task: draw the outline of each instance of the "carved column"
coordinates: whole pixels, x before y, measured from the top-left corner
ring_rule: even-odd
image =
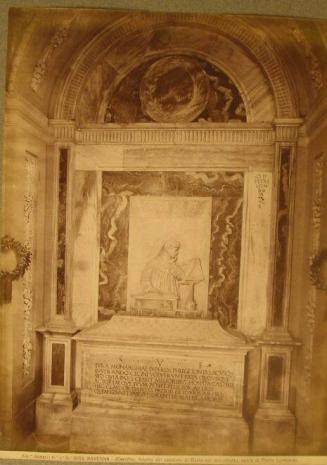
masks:
[[[72,336],[79,330],[72,319],[70,301],[70,293],[71,231],[71,208],[73,164],[74,130],[74,123],[50,122],[57,142],[49,148],[49,153],[47,169],[47,178],[49,182],[47,200],[47,208],[50,213],[46,240],[51,244],[52,255],[48,270],[48,279],[49,309],[43,326],[36,329],[43,335],[43,387],[41,396],[37,399],[36,410],[36,418],[37,434],[42,435],[54,434],[65,436],[70,435],[70,423],[72,410],[75,404],[76,397],[74,389]]]
[[[294,195],[295,183],[295,165],[296,147],[299,126],[303,120],[297,119],[291,120],[275,120],[276,145],[273,200],[272,206],[273,220],[270,284],[268,294],[269,303],[266,329],[258,342],[261,352],[261,360],[259,397],[258,408],[255,415],[253,429],[253,452],[262,454],[269,453],[280,454],[293,452],[295,437],[295,418],[289,407],[289,399],[292,353],[295,346],[300,344],[290,336],[288,329],[290,290],[293,224]]]

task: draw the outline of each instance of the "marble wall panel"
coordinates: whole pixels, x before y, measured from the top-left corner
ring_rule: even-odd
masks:
[[[59,155],[59,177],[58,184],[59,182],[58,197],[58,220],[57,227],[58,227],[57,236],[57,292],[56,311],[57,315],[63,315],[65,312],[65,300],[66,295],[65,288],[66,262],[66,210],[67,190],[68,168],[68,149],[61,149]]]
[[[243,185],[244,175],[239,172],[162,172],[158,171],[146,172],[133,171],[123,172],[103,172],[101,219],[99,286],[99,318],[104,319],[113,312],[126,311],[127,293],[128,249],[129,231],[129,198],[134,195],[179,196],[193,196],[212,197],[211,242],[209,293],[208,311],[212,318],[218,318],[223,326],[236,327],[239,289],[242,225]]]
[[[284,303],[286,288],[286,280],[288,264],[289,231],[290,217],[290,181],[292,166],[292,155],[290,147],[282,147],[280,152],[279,167],[279,184],[277,189],[278,195],[277,205],[276,248],[277,246],[274,276],[272,325],[276,327],[283,327],[284,319]]]
[[[72,226],[73,250],[71,267],[72,271],[71,278],[71,312],[74,323],[79,326],[90,325],[96,321],[96,316],[92,310],[97,306],[98,271],[99,253],[98,231],[99,227],[98,222],[98,194],[99,174],[93,171],[75,171],[73,179],[73,195]]]

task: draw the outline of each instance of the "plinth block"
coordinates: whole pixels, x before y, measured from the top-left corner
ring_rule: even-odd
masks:
[[[46,394],[40,395],[36,402],[36,435],[42,435],[69,436],[71,431],[71,421],[73,408],[76,403],[76,399],[74,395],[52,394]]]
[[[71,452],[134,454],[210,454],[223,455],[227,454],[244,455],[248,453],[249,431],[248,425],[243,418],[220,417],[215,411],[192,411],[192,407],[187,410],[174,410],[156,406],[145,408],[129,405],[131,404],[118,404],[106,405],[82,404],[74,410],[70,446]]]
[[[258,409],[255,416],[253,424],[253,434],[252,453],[259,455],[293,455],[295,450],[295,431],[296,423],[294,415],[288,410],[283,411],[268,409]]]

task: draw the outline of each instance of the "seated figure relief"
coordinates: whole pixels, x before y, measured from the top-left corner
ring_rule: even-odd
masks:
[[[140,284],[141,284],[142,294],[134,296],[136,309],[142,310],[147,306],[147,310],[155,304],[155,307],[160,302],[159,308],[164,310],[184,312],[195,312],[197,309],[197,305],[194,295],[194,285],[204,280],[200,258],[193,258],[184,263],[180,263],[178,259],[181,246],[180,242],[174,239],[169,239],[164,242],[155,256],[145,266],[141,275]]]

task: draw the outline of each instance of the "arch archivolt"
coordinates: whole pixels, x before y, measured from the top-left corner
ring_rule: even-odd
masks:
[[[292,91],[293,87],[273,50],[260,40],[248,26],[238,19],[229,17],[217,18],[208,16],[151,14],[130,14],[104,30],[93,39],[83,51],[72,66],[69,74],[61,83],[54,92],[49,116],[62,120],[72,120],[80,110],[79,103],[85,88],[96,68],[103,63],[112,70],[111,80],[98,103],[97,122],[103,122],[104,108],[113,86],[123,79],[133,68],[149,58],[170,55],[192,55],[206,60],[219,68],[229,76],[238,88],[246,106],[248,122],[272,121],[275,117],[288,118],[297,116],[296,99]]]

